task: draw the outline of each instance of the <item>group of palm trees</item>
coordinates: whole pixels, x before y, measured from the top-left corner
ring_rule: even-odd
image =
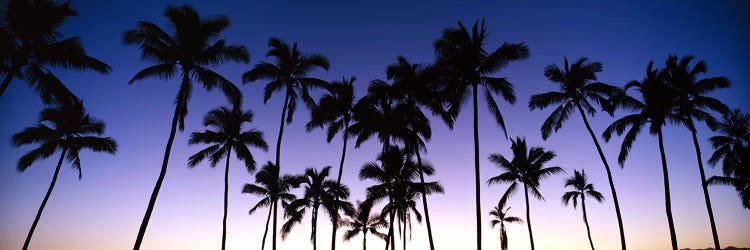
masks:
[[[355,77],[329,82],[309,76],[314,69],[329,70],[329,60],[323,55],[302,52],[296,43],[290,45],[277,38],[269,39],[267,57],[272,61],[259,63],[242,75],[242,83],[265,81],[264,102],[283,90],[284,97],[274,162],[269,161],[255,174],[256,182],[245,184],[241,192],[262,197],[249,213],[268,207],[265,229],[261,245],[264,250],[271,217],[271,249],[276,249],[277,231],[284,239],[309,213],[311,218],[311,240],[316,250],[318,218],[321,208],[333,226],[332,249],[336,247],[338,227],[346,228],[342,238],[349,241],[361,233],[364,250],[368,233],[386,241],[386,248],[396,249],[396,237],[401,237],[404,250],[413,217],[418,223],[425,219],[430,250],[435,248],[426,196],[444,192],[441,184],[424,179],[436,170],[423,159],[432,134],[428,116],[438,117],[451,129],[465,103],[471,100],[473,113],[475,192],[477,249],[481,249],[482,215],[480,205],[478,106],[480,86],[492,117],[507,136],[504,119],[496,100],[497,95],[512,105],[516,100],[513,84],[495,74],[510,63],[528,58],[529,51],[525,44],[504,43],[499,48],[488,48],[484,20],[468,28],[459,22],[458,27],[445,29],[434,45],[436,57],[434,64],[415,64],[402,57],[386,69],[386,80],[371,80],[365,96],[358,99],[355,94]],[[587,115],[592,116],[600,109],[613,116],[617,111],[629,113],[614,121],[601,135],[608,142],[614,134],[624,135],[618,162],[623,165],[642,127],[648,125],[649,133],[658,136],[664,182],[665,206],[673,250],[677,249],[670,199],[669,181],[661,128],[668,124],[683,126],[692,133],[715,248],[720,250],[707,185],[720,184],[735,186],[745,208],[750,207],[750,116],[727,106],[707,94],[730,85],[725,77],[699,78],[707,69],[703,60],[691,65],[693,57],[670,56],[662,68],[655,68],[651,62],[642,81],[631,81],[622,88],[598,82],[596,74],[602,71],[602,63],[582,58],[570,64],[566,57],[563,68],[551,64],[544,69],[545,76],[560,90],[534,95],[529,102],[530,111],[557,106],[541,126],[543,140],[560,129],[573,111],[579,113],[599,155],[607,175],[618,224],[622,250],[627,248],[619,203],[610,167]],[[169,79],[181,77],[162,165],[133,248],[140,248],[166,173],[171,150],[177,130],[183,131],[194,83],[199,83],[208,91],[218,87],[230,105],[212,110],[206,114],[203,123],[207,130],[190,134],[189,144],[209,144],[189,158],[187,166],[191,168],[206,160],[213,166],[225,159],[222,246],[225,250],[228,197],[229,160],[233,153],[250,173],[256,170],[256,162],[250,149],[268,150],[268,146],[260,130],[243,128],[253,120],[253,113],[242,109],[242,94],[236,85],[212,69],[227,62],[249,63],[249,54],[243,45],[229,44],[218,35],[231,24],[225,16],[201,17],[191,6],[169,6],[164,14],[170,22],[167,30],[152,22],[142,21],[122,35],[125,44],[139,46],[143,60],[154,64],[136,73],[128,83],[150,78]],[[76,37],[64,39],[57,31],[67,17],[76,14],[68,2],[60,4],[45,0],[10,0],[3,18],[0,33],[2,45],[0,70],[5,76],[0,91],[0,96],[14,78],[24,81],[38,93],[44,103],[52,105],[41,111],[39,123],[13,136],[13,145],[39,144],[18,160],[18,170],[23,171],[35,162],[62,151],[52,181],[22,248],[27,249],[65,159],[82,175],[79,152],[84,149],[114,154],[118,146],[112,138],[102,136],[105,124],[90,116],[83,107],[83,102],[52,74],[51,67],[108,73],[108,65],[86,54]],[[488,180],[488,184],[510,183],[491,214],[493,227],[499,223],[501,248],[507,249],[506,223],[523,223],[522,219],[510,215],[507,200],[519,187],[523,187],[530,244],[534,250],[528,195],[544,200],[539,190],[542,179],[566,172],[559,166],[547,167],[556,154],[542,147],[527,145],[525,138],[510,139],[512,155],[491,154],[488,160],[502,171]],[[299,175],[282,174],[281,145],[285,124],[291,124],[300,99],[309,112],[308,133],[325,128],[329,143],[340,133],[343,145],[336,179],[331,176],[332,167],[309,168]],[[349,202],[349,189],[342,181],[348,141],[355,139],[355,149],[374,136],[383,147],[379,155],[361,167],[358,177],[374,182],[363,201]],[[575,170],[563,185],[573,189],[563,194],[561,200],[576,207],[579,199],[590,246],[594,249],[586,212],[586,196],[602,202],[604,198],[588,181],[584,171]],[[707,162],[722,165],[723,175],[706,178],[697,135],[696,123],[704,123],[720,134],[710,138],[715,151]],[[285,219],[279,230],[277,224],[279,202]],[[317,88],[326,92],[316,101],[311,94]],[[724,115],[720,121],[713,117],[716,112]],[[294,195],[295,188],[301,188],[301,196]],[[379,213],[373,211],[378,204],[383,204]]]

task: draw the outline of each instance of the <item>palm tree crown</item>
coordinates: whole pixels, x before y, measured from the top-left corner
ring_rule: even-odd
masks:
[[[579,171],[574,169],[574,175],[570,177],[565,180],[565,187],[570,187],[574,189],[573,191],[568,191],[562,196],[562,200],[565,205],[572,203],[574,208],[577,207],[577,201],[582,198],[586,196],[592,197],[599,202],[603,201],[604,197],[601,193],[595,190],[593,184],[589,183],[586,175],[584,170]]]
[[[508,250],[508,238],[505,226],[505,223],[523,223],[523,220],[518,217],[512,216],[508,214],[510,207],[506,208],[507,196],[504,195],[499,201],[498,203],[489,213],[492,218],[489,225],[493,228],[498,225],[500,225],[500,238],[501,250]]]
[[[363,250],[366,250],[366,240],[367,232],[381,239],[385,239],[387,235],[378,231],[379,230],[389,227],[387,222],[379,213],[371,214],[372,207],[372,203],[357,201],[357,205],[355,210],[346,213],[346,217],[339,221],[339,226],[348,228],[345,232],[343,238],[345,241],[349,241],[361,233],[363,236]]]
[[[44,103],[62,102],[75,96],[47,67],[53,67],[78,70],[92,70],[103,74],[111,71],[110,66],[86,54],[77,36],[63,39],[58,30],[68,17],[77,15],[76,11],[72,9],[69,2],[58,4],[48,0],[11,0],[4,3],[4,8],[7,12],[3,13],[0,26],[0,53],[0,72],[6,75],[0,87],[0,95],[1,97],[14,77],[24,80],[38,93]]]
[[[255,176],[255,184],[248,183],[243,186],[242,193],[246,193],[264,197],[249,210],[249,214],[254,213],[257,209],[265,207],[269,208],[264,234],[262,240],[262,249],[264,249],[270,221],[272,214],[275,215],[278,201],[281,201],[282,207],[286,207],[290,202],[296,199],[296,196],[289,191],[297,185],[296,177],[289,175],[280,176],[279,167],[269,160]],[[277,220],[276,216],[273,216],[274,233],[273,234],[275,238]]]
[[[743,207],[750,210],[750,115],[742,113],[738,108],[724,114],[721,122],[716,125],[716,130],[722,134],[710,138],[710,139],[715,150],[708,163],[715,164],[721,161],[722,163],[723,176],[713,176],[708,181],[709,184],[716,184],[734,186],[742,202]]]

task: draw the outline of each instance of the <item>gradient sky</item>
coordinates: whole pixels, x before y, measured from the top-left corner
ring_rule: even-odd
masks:
[[[191,4],[203,15],[227,15],[233,23],[221,36],[230,42],[246,45],[251,55],[251,65],[227,64],[216,69],[239,86],[245,96],[244,108],[256,113],[252,127],[262,129],[269,144],[275,142],[283,97],[275,96],[264,106],[262,99],[263,81],[242,86],[239,76],[265,57],[267,38],[278,37],[289,42],[298,42],[302,52],[320,52],[331,60],[331,71],[315,71],[311,75],[331,81],[355,75],[358,96],[364,95],[368,81],[385,77],[385,67],[401,55],[416,63],[433,61],[433,43],[444,29],[485,17],[489,34],[487,48],[496,48],[503,42],[526,42],[532,56],[497,73],[515,84],[518,104],[501,103],[510,137],[525,136],[531,145],[541,145],[559,154],[550,164],[561,166],[569,173],[547,179],[540,188],[547,201],[532,200],[530,205],[536,243],[538,249],[586,249],[588,245],[580,211],[562,205],[563,179],[575,169],[585,168],[590,179],[606,198],[605,203],[587,205],[594,244],[601,249],[619,248],[617,223],[603,166],[577,114],[546,142],[541,139],[539,127],[551,110],[528,112],[527,103],[532,94],[549,91],[555,87],[542,75],[545,64],[561,64],[564,55],[572,59],[584,56],[604,63],[600,80],[619,86],[630,80],[641,80],[650,59],[661,65],[669,54],[692,55],[708,63],[708,76],[727,76],[733,87],[714,94],[728,105],[750,111],[750,73],[746,59],[750,57],[750,1],[687,1],[602,3],[598,1],[578,1],[566,4],[536,3],[500,4],[490,0],[459,4],[428,1],[313,3],[305,1],[244,2],[234,1],[197,1]],[[60,30],[66,36],[80,36],[88,53],[110,64],[114,70],[108,75],[57,70],[56,74],[83,100],[89,112],[107,123],[106,135],[116,138],[120,148],[116,156],[82,152],[83,179],[79,181],[76,172],[65,166],[32,241],[32,249],[129,249],[134,241],[163,157],[178,81],[145,80],[129,86],[126,81],[148,64],[140,61],[138,47],[122,45],[121,34],[142,19],[165,25],[165,6],[183,1],[73,1],[81,16],[70,18]],[[144,241],[142,249],[218,249],[221,238],[223,171],[203,164],[192,170],[185,167],[188,156],[198,151],[200,146],[187,146],[188,132],[204,129],[199,125],[204,113],[226,103],[221,94],[196,87],[189,109],[185,132],[177,134],[169,168]],[[19,249],[49,184],[58,155],[36,163],[23,174],[15,169],[18,157],[33,147],[13,148],[9,142],[12,134],[34,124],[43,106],[36,94],[21,81],[14,80],[0,102],[0,225],[0,249]],[[447,193],[429,198],[437,249],[460,249],[475,245],[473,148],[470,109],[462,112],[453,131],[433,118],[433,135],[426,157],[438,170],[431,178],[445,185]],[[663,186],[656,138],[643,132],[623,169],[612,169],[618,190],[628,245],[632,249],[668,249],[669,235],[663,204]],[[674,219],[680,248],[706,248],[712,243],[693,146],[687,129],[668,126],[664,131],[672,191]],[[286,131],[282,147],[282,172],[296,174],[308,167],[337,166],[340,155],[340,138],[327,145],[323,132],[306,133],[303,127],[309,116],[301,107]],[[266,216],[262,211],[249,217],[247,211],[260,198],[239,193],[243,184],[254,180],[234,158],[231,165],[228,237],[228,249],[259,249]],[[709,187],[722,246],[750,246],[750,212],[743,209],[732,187]],[[481,180],[500,174],[485,158],[492,153],[509,154],[509,143],[487,113],[484,105],[480,105],[480,136]],[[348,152],[343,181],[352,189],[352,199],[363,199],[370,181],[359,181],[356,174],[363,163],[374,160],[380,146],[373,142]],[[499,248],[498,231],[490,229],[488,213],[507,186],[482,186],[483,246],[487,249]],[[280,249],[309,248],[309,216],[280,245]],[[510,249],[529,249],[525,225],[509,225]],[[410,249],[426,249],[425,226],[415,224]],[[618,136],[602,148],[614,167],[621,140]],[[319,249],[330,247],[330,225],[323,220],[319,228]],[[707,139],[713,133],[703,126],[698,131],[705,160],[712,151]],[[614,118],[602,113],[591,120],[594,130],[599,134]],[[523,196],[518,194],[510,200],[511,214],[524,217]],[[273,159],[274,152],[254,151],[258,163]],[[360,249],[361,237],[339,245],[341,249]],[[369,247],[383,247],[383,241],[369,240]],[[706,168],[708,176],[720,174],[720,169]]]

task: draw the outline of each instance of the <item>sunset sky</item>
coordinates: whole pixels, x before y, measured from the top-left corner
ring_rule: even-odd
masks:
[[[325,1],[187,1],[203,16],[226,15],[233,24],[220,35],[230,43],[246,45],[251,57],[250,65],[228,63],[215,69],[240,87],[245,97],[243,107],[256,113],[251,127],[261,129],[272,148],[267,152],[252,150],[259,165],[273,159],[283,96],[275,95],[265,105],[261,99],[265,80],[243,85],[240,76],[264,58],[270,36],[297,43],[301,51],[326,55],[332,64],[329,71],[316,70],[310,75],[329,81],[356,76],[356,96],[362,97],[370,80],[385,79],[385,68],[400,55],[415,63],[431,63],[434,59],[433,43],[445,28],[485,18],[489,36],[486,49],[494,49],[504,42],[526,42],[531,56],[496,73],[515,84],[517,104],[500,103],[510,137],[525,137],[530,145],[541,146],[558,153],[549,165],[563,167],[568,173],[549,178],[540,185],[546,201],[532,200],[530,204],[535,243],[538,249],[587,249],[588,244],[580,210],[562,205],[563,181],[576,169],[585,168],[590,180],[605,197],[604,203],[586,203],[594,244],[600,249],[619,249],[618,227],[604,168],[577,113],[558,132],[543,142],[539,128],[552,109],[530,112],[527,105],[530,95],[557,89],[543,75],[544,66],[585,57],[604,63],[598,80],[620,87],[630,80],[642,80],[649,60],[662,66],[669,55],[692,55],[708,63],[708,76],[727,76],[733,86],[712,94],[728,105],[750,112],[750,46],[750,1],[622,1],[615,3],[584,1],[562,4],[540,3],[497,3],[490,1],[441,2],[437,1],[348,1],[340,3]],[[137,71],[151,64],[141,61],[138,47],[123,45],[121,34],[142,19],[164,26],[168,23],[163,13],[167,5],[181,5],[185,1],[84,1],[71,2],[80,15],[69,18],[60,31],[65,37],[80,36],[88,54],[109,64],[114,69],[108,75],[54,69],[54,73],[83,101],[90,114],[106,122],[106,135],[115,138],[120,146],[117,155],[82,153],[83,178],[78,181],[77,172],[65,164],[31,243],[31,249],[83,250],[132,248],[163,158],[179,80],[144,80],[131,85],[126,84]],[[203,147],[187,145],[189,132],[205,129],[200,125],[205,112],[228,103],[218,91],[208,92],[195,84],[184,132],[177,134],[167,173],[141,249],[219,249],[221,244],[223,169],[203,164],[188,170],[187,158]],[[16,170],[17,159],[33,147],[13,148],[10,136],[37,122],[38,112],[45,107],[31,88],[16,78],[0,100],[0,249],[20,249],[50,182],[59,153],[21,173]],[[475,243],[474,182],[471,106],[466,104],[452,131],[437,118],[432,119],[433,136],[424,157],[436,167],[436,174],[427,179],[443,183],[446,193],[428,197],[436,249],[473,249]],[[616,137],[602,147],[611,165],[620,203],[629,249],[669,249],[670,241],[664,206],[662,174],[656,137],[642,132],[623,168],[615,167],[622,138]],[[668,126],[664,131],[677,237],[680,248],[706,248],[713,245],[691,135],[686,128]],[[283,174],[301,174],[306,167],[339,166],[341,137],[327,144],[324,131],[304,132],[310,114],[301,105],[284,134],[281,153]],[[265,209],[248,216],[248,209],[261,198],[240,193],[242,185],[255,180],[235,158],[231,161],[227,249],[259,249],[266,216]],[[721,246],[750,247],[750,210],[743,209],[733,187],[709,186]],[[486,159],[491,153],[510,154],[510,144],[484,106],[480,102],[479,119],[481,181],[501,173]],[[370,181],[358,180],[359,167],[375,158],[381,147],[373,140],[358,148],[349,147],[342,181],[352,189],[351,200],[363,200]],[[483,248],[499,250],[498,229],[490,229],[488,213],[508,186],[482,184]],[[279,239],[279,249],[309,249],[310,215],[284,240]],[[525,223],[508,225],[509,249],[530,249]],[[428,249],[425,225],[412,222],[414,227],[408,249]],[[319,224],[318,249],[329,249],[331,227],[325,214]],[[613,117],[601,112],[591,119],[594,131],[599,134],[615,119],[624,115],[621,111]],[[715,134],[702,124],[698,131],[704,160],[713,152],[707,138]],[[511,214],[525,219],[523,197],[519,191],[509,202]],[[348,242],[338,241],[339,249],[361,249],[361,235]],[[368,248],[381,249],[385,243],[368,235]],[[720,175],[721,169],[706,166],[707,176]]]

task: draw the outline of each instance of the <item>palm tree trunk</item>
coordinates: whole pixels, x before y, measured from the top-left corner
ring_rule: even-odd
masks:
[[[535,249],[534,243],[532,230],[530,216],[530,210],[529,206],[528,191],[527,186],[524,182],[524,191],[526,206],[526,217],[527,225],[529,233],[531,248],[533,250]]]
[[[367,232],[363,231],[363,250],[366,250],[366,233]]]
[[[269,223],[274,206],[273,203],[269,206],[269,210],[266,223],[264,234],[262,240],[262,245],[261,250],[265,250],[264,249],[266,238],[268,231]]]
[[[140,227],[135,244],[133,248],[135,250],[139,250],[153,210],[157,198],[166,173],[170,154],[172,145],[175,137],[177,127],[177,123],[179,118],[178,114],[180,106],[179,102],[176,105],[172,122],[171,127],[170,135],[168,139],[161,169],[153,190],[150,198],[149,203]],[[183,81],[188,81],[189,79],[187,73],[183,73]]]
[[[281,169],[280,164],[280,151],[283,133],[284,129],[284,125],[286,117],[287,110],[290,97],[289,90],[287,90],[284,103],[283,106],[279,132],[276,147],[276,159],[275,157],[276,162],[275,162],[277,167],[278,165],[279,169]]]
[[[673,220],[671,208],[671,198],[669,185],[668,170],[665,155],[663,143],[663,136],[661,131],[659,131],[658,134],[659,147],[660,151],[661,159],[663,174],[665,194],[665,205],[668,222],[670,233],[671,245],[673,250],[678,250],[676,235]]]
[[[318,209],[316,206],[314,209],[313,207],[312,224],[312,235],[311,235],[313,243],[313,250],[316,250],[317,248],[317,236],[316,238],[317,232],[317,221]]]
[[[504,226],[504,224],[501,219],[500,226],[500,249],[503,250],[507,250],[507,246],[508,244],[506,234],[506,230]]]
[[[62,164],[66,153],[67,153],[67,149],[63,149],[59,160],[54,173],[52,180],[40,207],[28,233],[22,249],[27,250],[36,227],[39,221],[44,209],[53,190]]]
[[[388,249],[389,245],[391,250],[395,249],[395,245],[394,228],[394,213],[392,212],[389,213],[390,219],[390,224],[388,236],[386,246],[386,250]],[[392,199],[391,202],[393,202]],[[389,243],[390,240],[390,245]]]
[[[337,182],[337,186],[339,186],[341,182],[344,164],[346,153],[348,139],[348,135],[347,133],[349,126],[348,122],[345,121],[345,128],[343,134],[343,140],[344,140],[338,175]],[[331,245],[331,249],[334,250],[336,249],[336,239],[338,223],[338,207],[333,215],[332,236]],[[336,200],[336,207],[338,204],[339,198],[337,195]]]
[[[422,199],[423,207],[425,215],[428,234],[428,238],[431,250],[434,250],[434,245],[431,227],[429,212],[427,202],[427,197],[425,188],[424,174],[422,168],[422,161],[419,149],[417,149],[416,152],[417,162],[419,167],[420,181],[423,188],[421,191],[422,193]]]
[[[719,241],[718,234],[716,229],[712,207],[707,187],[707,183],[703,166],[702,157],[699,144],[698,142],[696,129],[695,129],[692,118],[689,119],[689,124],[696,153],[701,180],[702,187],[707,210],[709,217],[710,224],[712,231],[713,240],[715,249],[721,249]]]
[[[407,237],[406,239],[407,227],[406,229],[407,225],[406,217],[405,214],[402,218],[404,219],[403,224],[403,238],[402,240],[403,250],[406,250],[406,245]]]
[[[9,85],[9,84],[12,80],[13,76],[12,72],[15,72],[13,71],[9,71],[11,72],[7,72],[7,74],[4,79],[2,83],[2,85],[0,85],[0,96],[2,96],[5,91]]]
[[[618,222],[621,244],[621,249],[626,250],[626,244],[623,225],[622,218],[620,210],[618,198],[614,184],[610,168],[606,158],[602,150],[597,138],[592,129],[583,110],[577,103],[576,105],[587,129],[596,147],[598,153],[604,165],[606,171],[610,189],[612,193],[613,201]]]
[[[223,219],[222,242],[222,250],[226,250],[226,234],[227,220],[228,198],[228,188],[229,174],[228,174],[230,162],[231,148],[231,146],[228,150],[227,154],[227,158],[224,179],[224,209]]]
[[[481,250],[481,220],[480,197],[480,184],[479,151],[478,121],[477,88],[477,84],[473,84],[473,113],[474,145],[475,189],[475,198],[476,220],[477,250]]]
[[[277,231],[277,216],[278,204],[278,200],[277,200],[271,205],[274,207],[273,210],[273,227],[272,238],[273,236],[272,245],[272,250],[276,250],[277,249],[276,245]]]
[[[583,214],[583,218],[587,231],[588,239],[592,250],[595,250],[594,247],[590,231],[590,228],[587,219],[587,214],[585,204],[585,193],[582,192],[581,197],[581,201]]]

